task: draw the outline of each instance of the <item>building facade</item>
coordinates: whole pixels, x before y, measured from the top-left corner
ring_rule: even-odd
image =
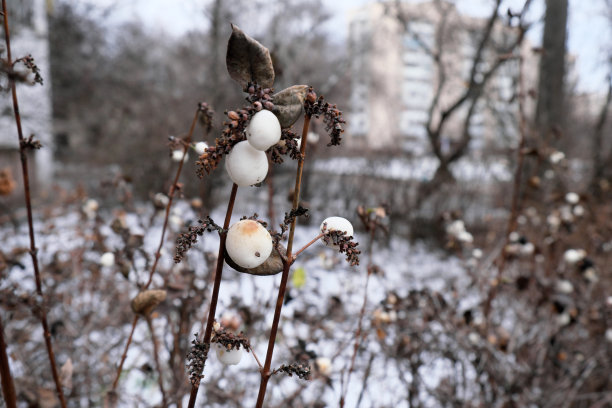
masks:
[[[351,83],[348,137],[354,147],[402,151],[420,155],[430,151],[426,125],[430,120],[434,126],[441,113],[465,93],[471,73],[473,62],[487,19],[475,18],[460,14],[452,3],[434,0],[421,2],[376,2],[349,13],[349,42]],[[514,96],[517,88],[518,60],[511,60],[502,64],[488,81],[483,97],[479,100],[468,124],[471,137],[470,149],[481,149],[491,145],[503,145],[515,141],[518,130],[516,126],[517,100]],[[500,19],[492,32],[490,46],[486,49],[481,64],[477,65],[478,74],[483,75],[499,55],[498,51],[515,41],[519,31],[503,25]],[[465,103],[444,126],[442,149],[461,136],[469,103]],[[536,62],[532,59],[523,63],[531,77],[536,71]],[[528,55],[528,49],[524,43],[521,54]]]
[[[51,179],[53,171],[52,121],[51,90],[47,17],[45,0],[8,0],[7,4],[9,19],[12,56],[13,60],[29,55],[33,56],[36,64],[40,69],[44,81],[44,85],[28,83],[17,83],[17,91],[24,138],[34,135],[36,139],[42,143],[43,148],[32,153],[32,174],[36,176],[35,180],[45,182]],[[4,78],[2,97],[0,97],[0,168],[9,167],[19,186],[21,184],[19,157],[19,150],[17,130],[14,118],[11,94]],[[4,34],[2,29],[0,50],[2,54],[2,59],[6,57]],[[16,65],[15,69],[26,69],[20,65]]]

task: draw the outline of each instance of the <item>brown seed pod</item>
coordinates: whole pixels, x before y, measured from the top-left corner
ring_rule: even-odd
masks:
[[[167,293],[165,290],[146,290],[141,292],[133,299],[131,303],[131,307],[134,313],[142,315],[146,317],[153,311],[153,309],[166,299]]]
[[[279,274],[283,269],[283,260],[277,248],[275,247],[269,257],[263,264],[251,269],[244,268],[236,264],[229,256],[226,251],[224,257],[225,261],[230,267],[239,272],[255,275],[264,276]],[[286,249],[283,245],[279,244],[281,252],[285,255],[286,253]]]

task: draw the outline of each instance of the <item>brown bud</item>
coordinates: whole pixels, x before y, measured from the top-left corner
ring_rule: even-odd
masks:
[[[131,303],[131,307],[134,313],[142,315],[146,317],[152,312],[155,307],[165,300],[167,294],[165,290],[146,290],[141,292],[133,299]]]
[[[239,118],[239,114],[234,111],[229,111],[227,115],[231,120],[238,120]]]
[[[260,111],[262,109],[262,105],[261,102],[257,101],[253,103],[253,105],[256,111]]]
[[[266,101],[264,102],[264,106],[267,110],[271,110],[270,111],[274,109],[274,104],[272,102]]]
[[[315,103],[317,98],[317,96],[315,92],[313,91],[309,91],[306,97],[306,98],[309,103]]]

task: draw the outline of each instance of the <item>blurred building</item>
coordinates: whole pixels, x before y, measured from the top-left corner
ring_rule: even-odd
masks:
[[[13,61],[30,54],[34,57],[35,63],[40,69],[45,85],[24,83],[17,83],[17,91],[24,138],[33,134],[42,144],[43,148],[32,153],[31,172],[37,181],[48,181],[53,173],[52,119],[51,96],[51,83],[49,75],[49,51],[47,17],[45,0],[7,0],[12,56]],[[10,89],[3,89],[3,96],[0,100],[0,170],[8,165],[20,186],[22,182],[20,173],[18,137],[13,112],[12,99]],[[6,57],[4,31],[0,30],[2,59]],[[14,68],[21,70],[27,69],[19,62]],[[1,87],[7,88],[6,79]]]
[[[434,122],[439,118],[441,108],[446,109],[466,91],[474,57],[487,19],[461,15],[452,3],[441,0],[421,2],[376,2],[349,13],[349,36],[351,85],[347,140],[355,147],[411,152],[418,155],[429,151],[426,124],[431,115]],[[488,83],[485,93],[478,104],[469,124],[469,130],[472,136],[471,150],[481,150],[489,146],[502,146],[514,141],[518,132],[516,119],[517,105],[515,96],[518,61],[505,61]],[[492,47],[486,49],[479,71],[485,72],[493,61],[500,56],[498,50],[512,43],[516,38],[517,30],[507,27],[500,18],[492,33]],[[461,135],[469,103],[466,103],[446,125],[442,136],[444,143],[451,144]],[[533,78],[537,73],[537,61],[532,57],[525,59],[524,78]],[[435,108],[431,107],[442,77],[444,85]],[[397,7],[401,8],[402,20],[397,17]],[[525,43],[522,53],[531,55]]]

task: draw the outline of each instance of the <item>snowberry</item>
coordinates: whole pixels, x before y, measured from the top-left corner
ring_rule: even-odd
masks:
[[[237,365],[240,361],[242,357],[243,351],[242,349],[238,349],[236,348],[229,350],[224,346],[218,343],[215,343],[214,346],[216,350],[217,357],[222,364],[227,365]]]
[[[183,151],[183,150],[178,149],[172,151],[172,160],[176,162],[180,162],[182,160],[186,161],[188,158],[188,154]],[[184,159],[183,157],[184,154]]]
[[[160,193],[156,193],[153,199],[153,200],[155,207],[162,209],[167,207],[167,206],[169,202],[169,197],[163,193],[159,192]]]
[[[605,337],[608,342],[612,343],[612,328],[608,328],[605,333]]]
[[[322,233],[325,225],[326,225],[326,231],[339,231],[344,232],[344,236],[353,236],[353,232],[354,232],[352,224],[346,219],[341,217],[333,216],[335,217],[329,217],[325,219],[322,223],[320,227]],[[337,246],[330,245],[335,248]]]
[[[268,160],[266,154],[262,151],[257,150],[250,145],[248,141],[242,141],[234,146],[234,147],[227,157],[225,165],[226,170],[233,182],[242,187],[256,184],[262,182],[265,178],[268,172]]]
[[[561,293],[568,294],[572,293],[574,291],[574,287],[572,283],[570,281],[566,280],[559,280],[556,285],[556,287],[557,291]]]
[[[99,206],[98,202],[94,199],[88,199],[83,205],[82,209],[88,219],[94,219],[99,208]]]
[[[307,139],[308,143],[315,144],[319,141],[319,134],[317,133],[312,132],[308,132]]]
[[[332,363],[330,359],[325,357],[318,357],[315,361],[316,367],[319,373],[320,373],[324,376],[328,376],[331,374],[332,364]]]
[[[549,158],[550,162],[554,164],[558,164],[560,162],[565,158],[565,154],[563,152],[559,151],[554,151],[554,152],[550,154]]]
[[[465,225],[463,221],[461,220],[456,220],[447,226],[446,231],[448,234],[454,237],[457,237],[461,232],[465,231]]]
[[[270,110],[261,110],[252,117],[246,129],[246,133],[247,139],[251,146],[257,150],[264,151],[279,142],[281,135],[281,126],[276,116]]]
[[[227,234],[226,245],[226,249],[229,256],[236,264],[244,268],[254,268],[265,262],[271,254],[273,247],[272,238],[268,231],[257,221],[246,219],[238,222],[231,226]]]
[[[580,198],[578,194],[574,192],[568,192],[565,196],[565,200],[570,204],[576,204],[579,202]]]
[[[465,243],[472,243],[473,241],[473,235],[467,231],[463,230],[465,231],[461,231],[456,237],[458,241]]]
[[[566,250],[563,256],[566,263],[572,265],[577,263],[586,257],[586,253],[587,252],[582,249],[570,249]]]
[[[208,147],[207,143],[202,141],[201,142],[197,142],[194,146],[194,149],[198,155],[202,155]]]
[[[102,266],[106,267],[110,267],[114,265],[115,261],[115,255],[111,252],[104,252],[106,253],[102,254],[99,261]]]

